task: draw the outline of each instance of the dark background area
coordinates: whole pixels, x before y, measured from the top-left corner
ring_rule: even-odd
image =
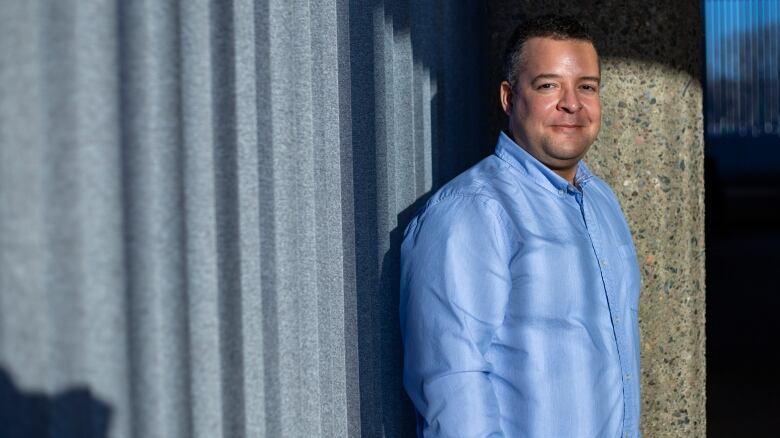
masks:
[[[780,301],[780,288],[775,276],[780,268],[780,145],[780,138],[773,135],[755,138],[735,136],[707,136],[705,148],[707,159],[705,173],[706,213],[707,355],[707,417],[709,437],[774,437],[780,427],[778,385],[774,356],[779,330],[777,309]]]
[[[741,2],[704,0],[702,4],[706,31],[705,80],[705,196],[706,220],[707,420],[709,437],[775,437],[780,428],[778,384],[774,363],[774,347],[780,333],[777,314],[780,288],[775,276],[780,266],[780,81],[780,24],[777,0],[746,0]]]

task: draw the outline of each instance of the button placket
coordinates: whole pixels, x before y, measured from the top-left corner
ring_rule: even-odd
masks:
[[[613,304],[618,302],[615,296],[615,288],[614,279],[612,273],[609,269],[609,265],[601,250],[601,231],[598,226],[598,222],[592,220],[592,211],[584,202],[584,192],[580,195],[576,196],[580,202],[582,213],[586,223],[592,226],[586,226],[592,242],[596,256],[601,268],[604,282],[605,292],[607,296],[610,315],[613,322],[613,329],[623,384],[624,414],[624,421],[632,422],[629,418],[631,412],[633,412],[633,392],[631,382],[631,374],[627,372],[630,368],[626,352],[629,351],[627,342],[623,332],[618,325],[620,321],[618,306]],[[628,436],[628,429],[626,429],[626,436]]]

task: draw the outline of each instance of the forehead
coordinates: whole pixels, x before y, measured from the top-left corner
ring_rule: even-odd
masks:
[[[547,74],[583,76],[599,76],[599,67],[598,56],[593,44],[588,41],[569,39],[561,40],[545,37],[534,37],[526,41],[523,46],[519,74],[535,76],[541,74]]]

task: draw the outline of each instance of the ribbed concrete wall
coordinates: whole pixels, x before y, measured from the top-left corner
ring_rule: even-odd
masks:
[[[478,159],[483,135],[480,10],[467,3],[351,0],[321,1],[56,1],[6,2],[0,10],[0,420],[8,436],[101,437],[408,436],[412,427],[411,408],[402,392],[397,307],[397,244],[416,201]]]

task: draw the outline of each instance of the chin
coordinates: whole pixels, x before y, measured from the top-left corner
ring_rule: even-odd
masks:
[[[546,148],[547,155],[559,161],[565,162],[567,161],[578,160],[582,158],[588,150],[588,146],[576,145],[565,146],[561,145],[556,147]]]

